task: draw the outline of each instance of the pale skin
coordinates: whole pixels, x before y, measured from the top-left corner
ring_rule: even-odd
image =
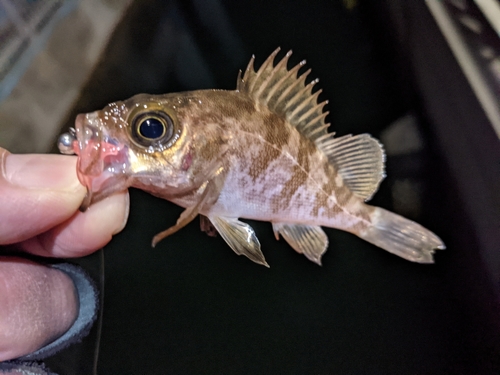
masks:
[[[17,358],[33,352],[61,336],[75,321],[78,309],[78,299],[71,279],[61,271],[18,257],[4,255],[7,248],[46,257],[69,258],[85,256],[99,249],[111,240],[112,236],[122,230],[128,217],[129,198],[127,192],[115,194],[95,204],[83,214],[78,209],[87,191],[79,182],[76,173],[76,157],[57,155],[13,155],[0,147],[0,361]]]

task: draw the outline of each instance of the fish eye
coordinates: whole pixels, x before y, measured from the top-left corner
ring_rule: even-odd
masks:
[[[157,118],[153,117],[143,119],[138,126],[138,131],[140,135],[147,139],[151,139],[151,140],[160,138],[165,132],[165,124]]]
[[[155,111],[140,114],[133,119],[132,124],[132,136],[135,142],[143,146],[148,147],[155,144],[163,144],[167,142],[171,139],[174,132],[174,127],[172,119],[165,112]]]

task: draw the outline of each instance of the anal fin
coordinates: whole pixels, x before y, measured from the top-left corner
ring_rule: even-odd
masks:
[[[247,224],[242,222],[235,218],[215,217],[213,216],[208,218],[222,237],[235,253],[239,255],[244,255],[256,263],[269,267],[260,248],[260,244],[253,229]]]
[[[299,253],[303,254],[310,260],[321,266],[321,257],[326,252],[328,245],[328,238],[320,226],[311,226],[295,224],[277,223],[273,223],[273,228],[276,238],[279,239],[279,235],[280,233],[283,237],[292,248]]]

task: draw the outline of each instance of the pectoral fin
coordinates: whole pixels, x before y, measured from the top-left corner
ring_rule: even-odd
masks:
[[[320,226],[310,226],[293,224],[279,223],[273,223],[273,228],[276,238],[279,239],[279,235],[280,233],[283,237],[292,248],[299,253],[303,254],[310,260],[321,266],[321,257],[326,252],[328,245],[328,238]]]
[[[152,241],[152,246],[155,247],[158,242],[181,229],[191,222],[202,210],[205,210],[211,206],[217,199],[223,184],[224,175],[222,167],[214,171],[212,179],[204,182],[196,192],[196,194],[199,198],[196,204],[185,209],[181,214],[175,225],[155,235]]]
[[[209,217],[210,221],[219,233],[235,253],[239,255],[244,255],[256,263],[269,267],[260,248],[260,244],[253,229],[247,224],[242,222],[235,218],[213,217]]]

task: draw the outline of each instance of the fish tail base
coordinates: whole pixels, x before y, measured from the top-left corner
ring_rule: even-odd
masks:
[[[433,255],[435,251],[445,249],[445,246],[442,240],[432,232],[417,223],[398,215],[380,208],[376,208],[371,215],[372,225],[358,235],[359,237],[387,251],[410,261],[421,263],[434,263]]]

